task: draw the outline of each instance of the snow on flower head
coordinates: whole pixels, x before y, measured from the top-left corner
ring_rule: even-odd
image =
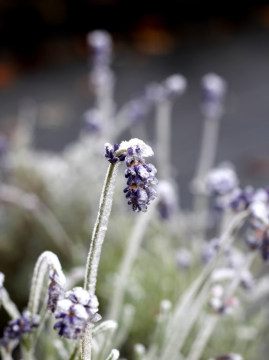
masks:
[[[119,150],[125,150],[132,149],[134,153],[134,155],[137,154],[139,154],[142,158],[149,157],[154,155],[152,148],[143,141],[139,139],[135,138],[134,138],[127,141],[122,141],[119,146]]]

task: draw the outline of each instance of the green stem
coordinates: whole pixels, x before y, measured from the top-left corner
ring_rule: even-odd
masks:
[[[93,231],[90,247],[87,259],[84,287],[92,295],[96,294],[95,293],[97,278],[98,268],[101,254],[102,246],[106,233],[110,214],[112,206],[114,187],[119,163],[114,164],[110,164],[106,176],[100,201],[98,214]],[[81,356],[82,360],[91,360],[92,334],[91,323],[86,328],[85,334],[81,344]]]
[[[89,253],[87,258],[85,279],[84,284],[84,288],[89,291],[91,295],[95,294],[96,283],[97,279],[97,275],[101,252],[102,246],[105,236],[107,229],[110,214],[112,205],[114,187],[119,163],[114,164],[110,164],[109,166],[104,184],[99,206],[99,210],[93,231],[92,236]]]

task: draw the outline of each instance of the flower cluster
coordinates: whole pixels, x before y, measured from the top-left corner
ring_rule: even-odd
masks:
[[[155,175],[157,171],[153,164],[145,164],[142,154],[141,148],[137,145],[134,147],[130,147],[127,151],[126,162],[127,168],[125,172],[125,176],[127,179],[127,186],[124,190],[125,195],[128,200],[128,204],[132,206],[132,210],[136,212],[142,211],[145,212],[149,203],[156,198],[157,193],[156,192],[155,186],[157,182]]]
[[[72,290],[67,292],[64,298],[60,299],[57,303],[57,307],[55,313],[55,318],[60,320],[54,325],[54,329],[57,330],[59,335],[69,339],[79,339],[83,336],[87,324],[91,324],[100,320],[101,316],[97,313],[99,304],[96,295],[90,295],[88,291],[80,287],[76,287]]]
[[[125,161],[127,168],[125,172],[125,177],[127,180],[127,187],[123,190],[128,201],[128,205],[132,205],[132,210],[136,212],[142,211],[145,212],[150,202],[156,198],[157,192],[155,187],[158,182],[155,176],[157,171],[154,165],[145,163],[144,157],[152,156],[153,152],[150,146],[147,145],[142,141],[138,139],[132,139],[129,141],[123,141],[120,145],[116,144],[113,147],[110,143],[105,145],[105,156],[112,165],[119,161]]]
[[[21,316],[21,317],[14,320],[9,321],[8,325],[7,326],[4,330],[3,336],[0,340],[0,345],[7,348],[10,342],[16,340],[20,340],[23,334],[33,333],[34,329],[38,327],[39,323],[39,316],[35,315],[34,317],[28,310],[24,310]]]

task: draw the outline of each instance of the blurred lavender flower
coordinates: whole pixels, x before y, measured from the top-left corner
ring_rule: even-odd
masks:
[[[218,284],[213,286],[210,292],[210,296],[209,305],[212,309],[215,312],[222,315],[231,315],[239,304],[239,300],[235,297],[234,296],[227,298],[229,299],[224,299],[225,295],[223,287]]]
[[[174,74],[165,79],[162,84],[163,84],[165,92],[166,97],[169,98],[174,98],[175,96],[179,96],[183,94],[185,92],[187,85],[186,79],[181,75],[177,74]]]
[[[23,334],[31,333],[35,330],[34,329],[38,327],[39,323],[39,316],[35,315],[34,317],[28,310],[24,310],[20,318],[13,320],[9,321],[7,326],[4,330],[3,336],[0,340],[0,345],[7,348],[10,342],[14,340],[20,340]]]
[[[57,305],[58,301],[64,298],[64,285],[60,278],[55,271],[51,270],[50,273],[50,281],[48,295],[49,293],[48,300],[48,306],[47,304],[48,310],[52,313],[54,313],[57,307]]]
[[[130,101],[125,105],[125,109],[127,118],[131,120],[132,123],[136,124],[142,121],[149,113],[152,107],[151,103],[146,97],[142,95],[136,99],[134,99]]]
[[[250,214],[250,222],[253,228],[257,229],[264,230],[269,226],[269,199],[268,192],[262,189],[257,189],[259,190],[256,190],[252,198],[252,200],[249,206]]]
[[[213,73],[210,73],[203,76],[201,83],[202,87],[202,111],[205,117],[210,118],[217,118],[221,116],[223,111],[223,102],[226,91],[227,86],[225,81],[219,76]]]
[[[103,66],[104,65],[109,65],[110,61],[111,61],[112,49],[112,41],[111,36],[107,31],[103,30],[96,30],[91,32],[90,32],[87,37],[87,42],[89,47],[92,52],[92,56],[94,64],[95,65]]]
[[[244,189],[236,189],[232,195],[229,206],[230,206],[233,211],[242,211],[248,208],[248,207],[251,202],[255,191],[254,191],[253,187],[249,186],[248,186]]]
[[[187,269],[192,265],[193,259],[192,255],[190,251],[184,248],[180,248],[176,253],[175,259],[176,257],[176,263],[179,268],[182,269],[186,270]]]
[[[83,129],[89,133],[96,133],[101,131],[104,119],[103,120],[103,115],[101,111],[97,109],[93,109],[86,111],[83,115],[82,120],[83,118]]]
[[[153,83],[147,86],[146,89],[146,99],[150,102],[155,103],[159,103],[163,101],[168,99],[172,99],[177,96],[181,95],[185,92],[186,86],[186,80],[183,76],[178,74],[174,74],[165,79],[163,82],[159,83]]]
[[[230,163],[224,162],[226,163],[222,163],[217,167],[211,170],[208,175],[206,181],[206,187],[210,194],[221,196],[225,195],[231,192],[238,187],[239,182],[237,176],[233,167]]]
[[[171,182],[164,180],[163,180],[158,183],[158,194],[159,198],[158,203],[158,209],[160,217],[165,220],[168,219],[176,212],[177,208],[177,200],[178,196],[177,195],[174,187],[171,183]]]
[[[206,264],[212,260],[219,248],[219,239],[217,238],[213,238],[208,242],[204,244],[202,251],[202,261]]]
[[[69,339],[78,339],[82,337],[84,333],[87,324],[96,322],[100,320],[101,316],[97,313],[99,304],[97,297],[94,295],[90,295],[88,291],[80,287],[75,287],[73,290],[66,293],[66,297],[62,299],[57,302],[57,308],[55,314],[55,319],[62,319],[54,324],[54,329],[57,330],[59,335]]]

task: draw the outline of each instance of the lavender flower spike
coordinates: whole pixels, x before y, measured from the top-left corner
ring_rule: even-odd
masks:
[[[135,138],[128,141],[123,141],[119,147],[119,152],[126,151],[125,161],[127,166],[125,173],[125,177],[127,178],[127,186],[124,190],[125,195],[128,200],[128,205],[131,205],[133,211],[138,212],[143,211],[143,212],[147,211],[147,207],[151,201],[155,199],[157,195],[156,186],[158,182],[155,176],[157,171],[154,165],[145,163],[144,157],[152,156],[154,154],[152,148],[141,140]]]

